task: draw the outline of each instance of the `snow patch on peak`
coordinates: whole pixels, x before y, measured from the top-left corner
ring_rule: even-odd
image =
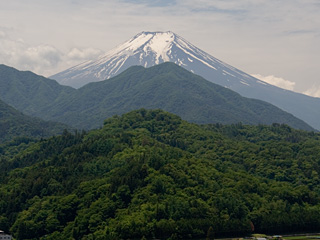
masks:
[[[159,58],[161,57],[163,61],[167,62],[168,61],[170,60],[168,55],[166,54],[170,51],[174,38],[174,34],[170,32],[167,32],[163,33],[156,33],[150,40],[147,45],[148,50],[149,49],[156,54],[155,63],[158,64],[159,64]]]
[[[153,36],[153,34],[145,34],[141,33],[132,38],[128,41],[120,45],[106,54],[106,56],[108,56],[116,54],[120,52],[125,53],[126,53],[125,51],[129,52],[133,52],[148,42]]]
[[[160,57],[164,61],[170,61],[168,54],[169,54],[173,42],[175,38],[175,34],[169,31],[167,32],[142,32],[138,34],[126,42],[118,46],[107,53],[99,59],[96,63],[100,65],[105,63],[111,59],[109,58],[117,58],[123,56],[133,56],[136,52],[140,51],[140,63],[142,63],[144,56],[150,55],[150,51],[156,55],[155,59],[155,63],[158,64],[160,63]],[[83,65],[89,64],[88,62]]]

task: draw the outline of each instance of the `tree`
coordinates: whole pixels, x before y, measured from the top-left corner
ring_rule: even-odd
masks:
[[[213,240],[214,238],[214,231],[212,226],[210,226],[207,232],[207,235],[206,240]]]

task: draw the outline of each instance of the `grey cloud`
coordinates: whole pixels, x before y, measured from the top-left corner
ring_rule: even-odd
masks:
[[[55,48],[51,46],[47,45],[43,45],[32,47],[27,47],[23,45],[19,45],[19,51],[12,51],[12,53],[9,57],[10,64],[14,65],[23,70],[30,70],[36,73],[46,75],[53,69],[58,66],[61,61],[62,54]]]
[[[102,54],[103,53],[101,50],[92,48],[78,49],[80,48],[73,48],[68,52],[70,53],[67,53],[66,57],[71,60],[88,60],[93,59]]]
[[[303,92],[305,94],[311,96],[320,98],[320,86],[313,86],[313,87]]]
[[[191,11],[196,13],[201,12],[208,12],[215,13],[228,14],[232,15],[237,14],[235,15],[241,14],[245,14],[247,11],[243,9],[224,9],[211,6],[212,7],[198,7],[191,10]]]
[[[149,7],[164,7],[169,6],[176,5],[177,2],[174,0],[123,0],[123,2],[137,4],[143,4]]]

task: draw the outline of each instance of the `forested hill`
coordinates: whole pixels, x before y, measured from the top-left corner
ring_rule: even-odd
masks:
[[[26,145],[24,150],[14,155],[15,149],[22,146],[12,144],[3,146],[0,164],[0,228],[11,233],[18,239],[135,239],[147,238],[196,239],[214,233],[216,237],[251,234],[251,232],[282,233],[301,231],[311,231],[320,229],[320,186],[319,181],[320,165],[320,134],[295,130],[285,125],[275,124],[271,126],[219,125],[198,125],[189,123],[174,115],[158,110],[146,110],[142,109],[106,120],[103,128],[86,133],[71,134],[67,132],[59,136]]]
[[[72,88],[65,86],[60,85],[54,80],[49,79],[35,74],[29,71],[19,71],[11,67],[4,65],[0,64],[0,92],[1,100],[18,110],[28,115],[40,117],[36,113],[40,112],[45,111],[51,103],[67,96],[76,90]]]
[[[28,115],[39,117],[45,120],[60,122],[79,129],[91,129],[101,127],[103,120],[116,114],[123,114],[140,108],[155,109],[161,109],[178,115],[185,120],[197,123],[217,123],[230,124],[239,122],[256,125],[261,124],[284,123],[298,129],[313,131],[314,129],[303,121],[288,113],[266,102],[258,100],[245,98],[229,89],[210,82],[192,73],[173,63],[168,62],[147,69],[140,66],[132,67],[113,78],[101,82],[91,83],[77,90],[70,87],[59,85],[56,81],[45,78],[29,72],[22,72],[0,64],[0,96],[3,101]]]
[[[44,121],[40,119],[33,117],[27,116],[18,111],[0,100],[0,143],[4,143],[5,141],[9,141],[15,138],[19,137],[26,138],[24,137],[41,138],[48,137],[62,133],[64,129],[72,129],[64,124],[52,122]]]
[[[247,124],[257,125],[260,124],[284,123],[296,128],[311,131],[314,129],[301,120],[290,114],[266,102],[254,99],[245,98],[229,89],[210,82],[201,77],[173,63],[167,62],[149,68],[145,68],[141,66],[135,66],[128,69],[115,77],[101,82],[89,83],[76,91],[66,99],[62,98],[54,103],[49,107],[50,111],[45,114],[39,116],[56,121],[62,122],[80,129],[84,128],[89,129],[100,127],[103,120],[116,114],[120,115],[130,111],[142,108],[151,109],[161,109],[177,115],[188,121],[201,124],[208,123],[219,123],[228,124],[241,122]]]

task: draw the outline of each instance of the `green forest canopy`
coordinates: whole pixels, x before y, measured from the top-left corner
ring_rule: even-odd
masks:
[[[148,110],[142,109],[120,116],[115,116],[105,121],[104,128],[84,133],[72,133],[65,131],[62,135],[35,142],[27,139],[22,139],[0,146],[0,228],[12,234],[17,239],[124,239],[159,238],[184,239],[204,238],[208,235],[217,237],[249,234],[253,232],[282,233],[319,230],[320,226],[320,186],[319,182],[320,162],[320,142],[318,133],[295,130],[285,125],[275,124],[271,126],[223,125],[198,125],[189,123],[176,116],[160,110]]]

